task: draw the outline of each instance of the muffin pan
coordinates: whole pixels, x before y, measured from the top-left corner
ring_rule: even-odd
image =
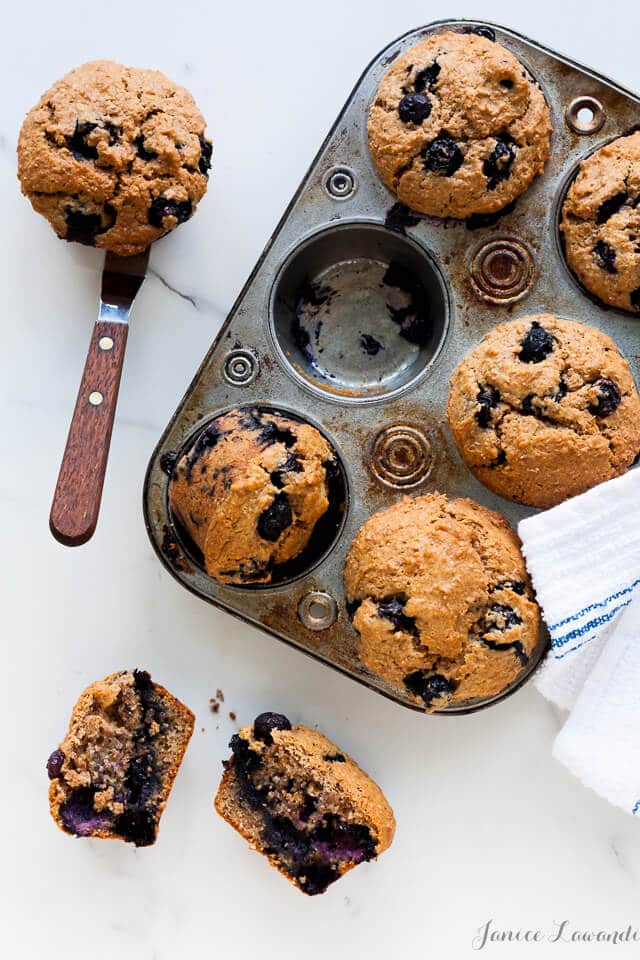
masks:
[[[446,221],[416,215],[399,205],[378,178],[368,152],[366,126],[369,107],[384,72],[398,55],[431,33],[480,27],[477,21],[456,20],[437,22],[394,41],[375,58],[360,79],[274,233],[151,458],[144,489],[145,518],[150,538],[162,562],[187,589],[408,707],[419,709],[402,691],[365,669],[357,659],[357,638],[345,611],[342,572],[348,546],[364,519],[406,495],[438,490],[452,497],[467,496],[505,515],[513,525],[533,511],[492,494],[465,468],[444,425],[450,375],[456,363],[495,325],[513,317],[548,312],[601,327],[614,339],[639,380],[640,318],[596,304],[575,281],[564,261],[558,231],[559,206],[581,159],[609,140],[629,131],[638,120],[640,99],[610,81],[503,27],[494,27],[496,39],[518,57],[542,87],[553,116],[552,152],[542,177],[501,217]],[[240,587],[220,584],[205,574],[195,551],[174,524],[168,505],[168,478],[177,456],[212,417],[239,405],[278,410],[315,425],[333,445],[340,463],[340,496],[345,502],[325,528],[321,545],[287,566],[272,584]],[[440,711],[436,716],[466,713],[503,699],[531,676],[547,647],[543,638],[523,678],[499,696]],[[430,323],[420,323],[424,309]]]

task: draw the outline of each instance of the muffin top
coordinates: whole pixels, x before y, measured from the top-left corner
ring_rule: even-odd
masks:
[[[604,303],[631,312],[640,312],[640,131],[631,135],[618,138],[602,147],[583,161],[563,203],[560,227],[562,233],[568,265],[586,289]]]
[[[191,216],[206,190],[212,147],[205,137],[205,122],[190,93],[167,79],[160,71],[128,68],[108,60],[90,62],[72,71],[48,89],[23,121],[18,144],[18,175],[23,189],[35,210],[46,217],[60,237],[103,248],[124,256],[138,253]]]
[[[548,507],[626,471],[640,450],[640,400],[628,365],[608,336],[594,327],[546,315],[521,318],[495,327],[460,363],[452,375],[447,415],[451,431],[466,464],[485,485],[502,496],[533,506]]]
[[[348,553],[344,576],[348,610],[357,633],[359,658],[365,665],[430,710],[498,695],[519,678],[539,640],[540,622],[517,537],[504,518],[469,499],[450,500],[436,493],[401,501],[371,517],[359,530]]]
[[[329,444],[315,428],[282,415],[257,408],[243,408],[230,411],[211,421],[197,437],[175,466],[170,484],[170,502],[172,513],[203,555],[206,572],[221,582],[238,584],[265,583],[272,579],[274,568],[299,556],[308,544],[317,522],[329,508],[329,474],[335,467],[335,457]]]
[[[397,58],[382,80],[370,110],[368,126],[370,152],[382,180],[404,204],[421,213],[442,217],[466,218],[474,214],[494,214],[515,200],[542,170],[549,155],[550,114],[542,91],[518,60],[510,52],[484,34],[447,32],[430,36]]]

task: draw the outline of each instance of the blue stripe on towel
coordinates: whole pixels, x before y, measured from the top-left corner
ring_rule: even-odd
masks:
[[[581,642],[560,653],[553,653],[553,659],[558,660],[562,659],[568,655],[584,646],[592,640],[598,635],[598,631],[593,627],[585,638],[581,640]],[[632,601],[631,598],[611,612],[610,616],[602,619],[611,619],[617,611],[629,605]],[[552,651],[556,645],[555,644],[552,638]]]
[[[611,620],[620,609],[629,605],[633,601],[630,599],[615,607],[607,613],[593,619],[569,632],[559,637],[552,637],[552,647],[559,647],[575,639],[582,637],[587,633]]]
[[[640,799],[638,800],[637,800],[633,807],[632,812],[632,814],[637,815],[640,811]]]
[[[567,617],[555,624],[549,626],[550,633],[567,623],[577,620],[584,615],[592,610],[607,606],[613,600],[617,600],[622,596],[627,594],[640,585],[640,577],[631,584],[601,601],[595,602],[585,607],[581,610]]]

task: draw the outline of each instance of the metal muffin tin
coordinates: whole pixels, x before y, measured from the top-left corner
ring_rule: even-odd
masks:
[[[366,129],[369,108],[383,74],[398,55],[433,33],[466,30],[483,25],[476,21],[454,20],[434,23],[391,42],[365,70],[292,200],[154,452],[149,465],[144,488],[145,521],[153,545],[165,566],[188,590],[406,706],[421,709],[400,690],[364,668],[357,659],[356,636],[345,610],[342,574],[346,554],[356,530],[373,513],[406,496],[437,490],[452,497],[467,496],[505,515],[513,525],[533,511],[491,494],[464,466],[444,423],[451,371],[462,357],[496,324],[519,316],[547,312],[592,324],[611,334],[638,380],[640,319],[597,304],[576,282],[564,262],[557,226],[560,204],[580,161],[607,141],[629,131],[640,116],[640,99],[612,82],[508,29],[492,25],[497,39],[524,64],[543,89],[553,116],[552,153],[544,172],[509,211],[491,225],[404,215],[377,175],[368,151]],[[222,585],[206,575],[174,524],[168,506],[168,467],[209,419],[228,409],[244,405],[268,407],[290,413],[318,427],[332,443],[342,464],[347,502],[332,544],[284,583],[249,588]],[[435,332],[426,347],[419,348],[398,337],[381,358],[361,351],[358,336],[372,333],[367,316],[375,316],[381,266],[398,262],[421,277],[431,301]],[[308,278],[344,291],[336,324],[323,334],[325,351],[310,363],[293,331],[296,288]],[[466,713],[502,699],[531,676],[546,649],[545,637],[518,682],[499,696],[440,711],[437,716]]]

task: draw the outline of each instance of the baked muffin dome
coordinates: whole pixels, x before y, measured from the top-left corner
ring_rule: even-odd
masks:
[[[633,462],[640,449],[640,400],[628,365],[611,339],[598,329],[572,321],[542,315],[523,318],[496,326],[461,362],[452,374],[447,416],[453,437],[465,462],[483,484],[504,497],[533,506],[549,507],[623,473]]]
[[[583,161],[563,203],[560,228],[563,237],[567,263],[583,286],[603,303],[631,312],[640,312],[640,131],[618,138],[602,147]]]
[[[236,584],[269,583],[275,567],[297,558],[308,545],[316,524],[329,508],[329,475],[336,467],[335,456],[328,442],[315,428],[279,414],[256,408],[235,409],[211,421],[175,465],[170,483],[170,504],[173,515],[202,553],[207,574],[222,582]]]
[[[157,71],[129,68],[104,59],[80,66],[55,83],[26,116],[20,132],[18,147],[18,175],[24,192],[34,208],[48,220],[59,237],[110,250],[123,256],[136,254],[192,216],[206,190],[212,150],[211,142],[205,136],[205,122],[190,93]]]
[[[395,685],[430,711],[500,694],[521,677],[540,638],[540,617],[520,550],[519,539],[504,518],[469,499],[450,500],[436,493],[401,501],[369,518],[358,532],[348,553],[344,576],[347,607],[358,636],[358,657],[369,669]]]
[[[540,88],[518,60],[501,45],[488,38],[492,33],[485,34],[444,32],[430,36],[398,57],[382,79],[370,110],[368,125],[369,148],[380,178],[402,203],[417,211],[431,216],[461,218],[496,213],[513,202],[543,169],[549,155],[551,127],[549,110]]]

